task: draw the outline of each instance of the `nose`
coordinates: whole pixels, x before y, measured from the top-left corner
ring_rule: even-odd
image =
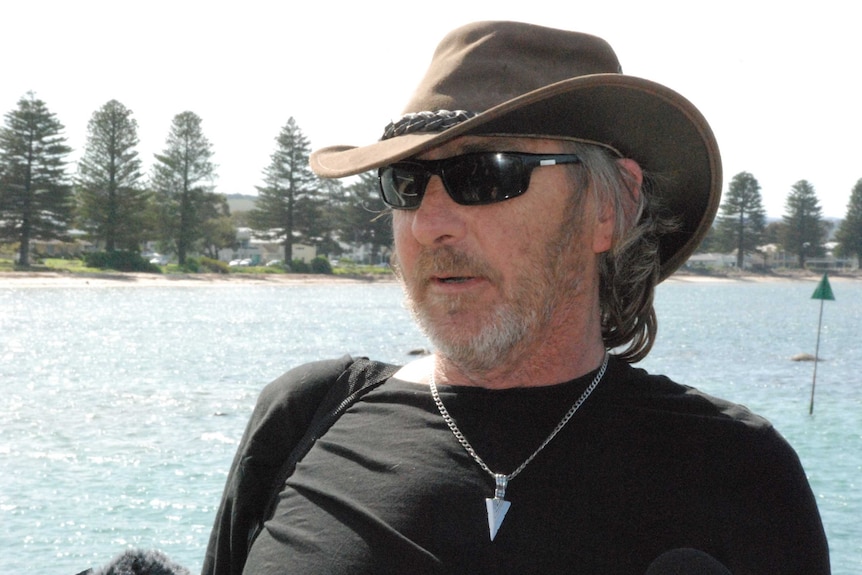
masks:
[[[460,205],[453,201],[445,189],[440,177],[435,175],[431,177],[427,185],[420,207],[412,212],[413,219],[411,225],[411,230],[416,240],[425,245],[437,245],[457,242],[465,236],[467,230],[466,221],[462,212],[470,207]]]

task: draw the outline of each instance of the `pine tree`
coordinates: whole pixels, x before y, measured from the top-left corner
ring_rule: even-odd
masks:
[[[0,131],[0,239],[19,243],[18,264],[25,267],[30,265],[30,243],[34,240],[66,239],[68,228],[73,216],[73,199],[66,168],[68,155],[72,151],[66,144],[66,138],[62,134],[64,127],[46,105],[31,92],[19,100],[17,109],[5,114],[6,124]]]
[[[334,253],[340,253],[341,247],[336,237],[339,219],[338,200],[342,197],[344,188],[342,180],[326,178],[317,178],[317,188],[314,193],[299,202],[300,209],[296,227],[304,242],[316,246],[320,255]]]
[[[783,218],[785,224],[784,231],[784,246],[788,251],[797,254],[799,268],[804,268],[808,256],[822,254],[822,240],[823,236],[822,211],[813,186],[807,180],[801,180],[794,184],[786,200],[786,212]]]
[[[840,243],[841,247],[842,253],[849,256],[862,257],[862,179],[859,179],[852,190],[845,217],[841,223],[836,235],[836,240]]]
[[[292,258],[292,248],[295,238],[304,236],[308,242],[315,234],[319,208],[316,197],[319,185],[319,181],[309,167],[310,144],[291,116],[276,138],[277,145],[268,167],[264,169],[264,186],[258,186],[259,195],[255,207],[249,214],[251,225],[260,232],[268,231],[282,240],[284,260],[288,264]]]
[[[752,174],[745,172],[741,172],[732,179],[721,207],[721,212],[717,220],[717,232],[720,246],[725,250],[730,251],[735,249],[737,253],[737,268],[741,270],[743,266],[745,254],[754,252],[762,243],[762,238],[765,227],[766,214],[762,204],[759,184]]]
[[[367,172],[360,175],[358,179],[347,187],[343,208],[343,219],[342,235],[354,243],[370,245],[373,259],[377,261],[380,255],[389,251],[393,243],[391,220],[379,196],[379,188],[378,179],[375,173]]]
[[[209,142],[202,132],[202,118],[187,110],[175,116],[162,154],[156,154],[156,163],[153,169],[152,187],[158,198],[162,239],[173,244],[180,265],[185,265],[186,259],[202,236],[202,225],[208,214],[207,207],[219,199],[213,194],[211,182],[215,177],[215,166],[211,161],[213,153]]]
[[[116,100],[111,100],[94,113],[88,125],[88,136],[85,151],[78,165],[77,187],[81,225],[97,238],[103,241],[106,251],[111,252],[117,249],[136,250],[141,242],[148,194],[142,186],[141,162],[135,149],[138,144],[137,123],[132,117],[132,112]]]
[[[235,248],[237,244],[237,229],[232,220],[227,199],[224,195],[214,194],[211,202],[205,205],[203,212],[203,221],[201,226],[203,250],[206,255],[213,259],[217,259],[221,249],[230,248]]]

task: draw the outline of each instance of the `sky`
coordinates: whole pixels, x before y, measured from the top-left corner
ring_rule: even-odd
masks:
[[[146,169],[163,149],[174,116],[188,109],[202,118],[202,130],[212,145],[218,176],[216,191],[226,194],[255,194],[280,130],[292,116],[314,149],[335,144],[363,145],[378,140],[386,123],[397,118],[424,72],[438,41],[450,30],[475,20],[516,20],[595,34],[611,43],[626,74],[647,78],[672,88],[693,102],[709,120],[723,153],[724,191],[735,173],[750,172],[758,180],[768,217],[781,217],[792,185],[803,178],[813,184],[825,217],[843,218],[853,185],[862,178],[862,114],[859,109],[861,44],[855,2],[828,0],[814,2],[757,0],[695,1],[645,0],[607,2],[444,0],[428,3],[377,0],[312,2],[157,0],[147,2],[84,0],[5,1],[2,10],[3,27],[0,36],[0,114],[11,112],[26,93],[33,91],[61,121],[75,161],[86,145],[87,124],[94,112],[113,98],[124,104],[138,121],[139,153]]]

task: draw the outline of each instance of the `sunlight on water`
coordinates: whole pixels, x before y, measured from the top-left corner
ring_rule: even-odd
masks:
[[[0,288],[0,474],[4,483],[0,496],[0,572],[70,574],[105,563],[127,546],[158,548],[194,572],[198,571],[228,466],[261,386],[298,363],[350,353],[398,363],[409,361],[408,350],[429,346],[400,305],[401,293],[396,285],[239,286],[190,288]],[[856,282],[832,282],[837,300],[825,306],[814,416],[807,415],[813,363],[789,361],[797,353],[814,353],[819,303],[810,299],[813,283],[742,284],[665,284],[658,291],[659,341],[643,367],[743,404],[769,418],[797,449],[819,500],[833,555],[833,572],[838,575],[862,573],[862,489],[862,389],[856,377],[862,370],[862,285]]]

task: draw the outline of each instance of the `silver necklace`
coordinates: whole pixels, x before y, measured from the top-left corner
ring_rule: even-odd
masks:
[[[478,454],[460,430],[444,405],[437,390],[433,370],[429,382],[432,396],[442,417],[457,440],[466,451],[482,469],[493,477],[495,481],[495,492],[493,498],[486,498],[486,505],[490,535],[490,539],[493,541],[511,505],[509,501],[505,500],[505,493],[508,483],[524,470],[529,463],[546,447],[563,428],[587,399],[602,379],[608,364],[609,356],[606,352],[602,365],[594,379],[563,417],[551,433],[527,459],[511,473],[507,474],[496,473],[491,470]]]

